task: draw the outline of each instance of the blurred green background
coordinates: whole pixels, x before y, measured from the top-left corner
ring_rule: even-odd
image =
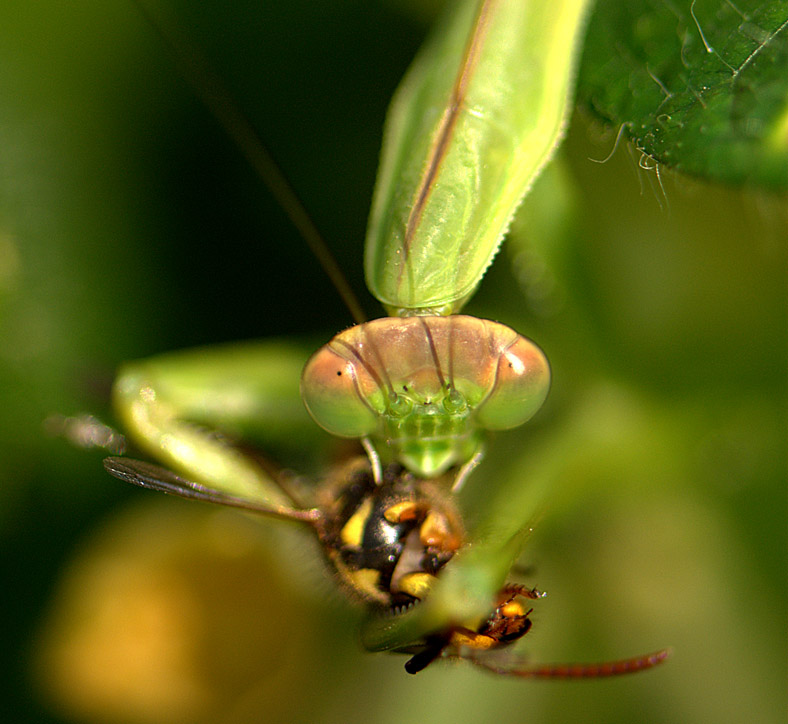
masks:
[[[414,678],[402,672],[403,657],[364,654],[356,643],[358,617],[322,570],[318,550],[300,531],[130,489],[103,474],[100,451],[82,451],[47,433],[52,416],[91,412],[111,421],[106,394],[119,362],[177,348],[257,337],[293,335],[318,344],[351,322],[333,290],[265,190],[177,74],[157,38],[128,2],[25,3],[11,0],[0,11],[0,529],[3,556],[3,709],[13,722],[396,722],[415,717],[428,721],[629,722],[782,722],[786,712],[786,310],[786,200],[663,175],[665,194],[636,153],[622,145],[606,164],[614,136],[578,112],[564,150],[560,194],[547,178],[467,311],[505,321],[539,342],[552,361],[555,382],[547,407],[528,428],[494,440],[482,479],[490,486],[519,452],[559,481],[524,558],[540,588],[548,591],[523,647],[534,662],[618,658],[673,645],[674,659],[659,669],[629,678],[579,683],[502,681],[464,665],[435,666]],[[287,3],[176,3],[176,15],[217,66],[297,188],[357,289],[362,290],[361,247],[387,101],[422,39],[432,15],[421,3],[296,0]],[[305,450],[303,469],[320,464]]]

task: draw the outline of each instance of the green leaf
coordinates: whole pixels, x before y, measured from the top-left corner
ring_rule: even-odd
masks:
[[[733,184],[751,184],[774,190],[788,189],[788,1],[771,2],[702,0],[698,2],[666,3],[653,0],[601,0],[590,23],[578,89],[579,101],[611,124],[623,124],[627,135],[640,150],[661,164],[690,175]]]

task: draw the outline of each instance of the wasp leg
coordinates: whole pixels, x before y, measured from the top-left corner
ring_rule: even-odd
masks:
[[[415,674],[423,670],[440,656],[447,646],[449,641],[446,636],[433,636],[428,639],[425,647],[413,656],[406,662],[405,667],[406,672],[410,674]]]

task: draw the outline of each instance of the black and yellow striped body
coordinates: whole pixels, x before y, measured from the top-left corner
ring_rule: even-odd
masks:
[[[416,478],[398,465],[390,465],[384,470],[382,482],[377,485],[367,465],[358,465],[350,471],[343,471],[341,485],[329,486],[322,503],[329,514],[321,538],[327,556],[342,582],[364,601],[390,608],[405,606],[424,598],[437,574],[463,543],[465,534],[460,518],[451,499],[442,490],[440,480],[432,481]]]

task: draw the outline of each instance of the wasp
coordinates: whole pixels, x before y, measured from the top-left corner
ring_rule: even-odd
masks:
[[[463,520],[446,483],[453,477],[422,479],[396,463],[385,466],[379,479],[367,457],[357,457],[335,468],[317,489],[313,507],[269,505],[229,494],[185,478],[156,464],[123,457],[107,457],[103,466],[113,476],[138,486],[186,498],[237,508],[268,517],[298,522],[312,530],[340,586],[354,599],[367,606],[372,617],[397,617],[422,604],[450,561],[468,543]],[[532,630],[530,602],[545,597],[541,591],[518,583],[506,583],[500,590],[485,617],[478,621],[457,620],[453,625],[391,650],[410,655],[404,670],[415,675],[439,658],[463,658],[494,672],[528,678],[591,678],[635,672],[652,667],[667,659],[667,650],[619,661],[589,664],[566,664],[530,667],[518,656],[494,657]]]

